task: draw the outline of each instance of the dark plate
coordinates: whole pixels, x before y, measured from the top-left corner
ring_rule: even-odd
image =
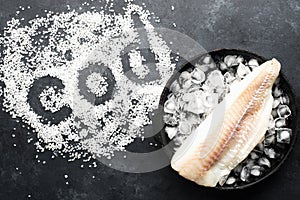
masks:
[[[292,134],[291,138],[290,143],[283,148],[280,152],[280,156],[272,161],[272,164],[270,168],[265,170],[262,175],[258,177],[253,179],[249,182],[243,182],[234,186],[223,186],[217,185],[216,188],[221,189],[242,189],[250,186],[260,182],[275,172],[283,164],[293,147],[296,137],[296,131],[297,113],[296,109],[295,98],[293,90],[288,82],[286,78],[281,72],[279,76],[280,80],[280,88],[282,88],[288,96],[290,100],[289,106],[292,112],[292,114],[288,121],[287,127],[292,129]],[[269,60],[265,58],[250,52],[244,50],[232,49],[219,49],[208,53],[213,59],[217,63],[221,60],[227,55],[240,55],[247,61],[253,58],[258,60],[259,64]],[[194,68],[194,64],[201,59],[204,55],[200,55],[188,62],[181,66],[172,76],[167,83],[164,89],[160,99],[160,106],[163,107],[165,101],[170,93],[169,89],[171,84],[178,78],[181,72]],[[171,142],[163,128],[158,136],[158,140],[165,146]],[[166,149],[168,155],[173,154],[173,145],[167,145],[170,147]]]

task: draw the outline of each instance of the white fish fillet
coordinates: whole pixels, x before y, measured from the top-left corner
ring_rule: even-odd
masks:
[[[231,170],[247,157],[252,150],[263,138],[268,126],[269,117],[272,109],[273,99],[271,94],[273,85],[279,73],[281,66],[277,59],[273,59],[264,63],[260,66],[256,68],[241,81],[236,85],[232,86],[230,93],[226,96],[222,102],[218,104],[212,112],[192,133],[184,142],[174,155],[171,161],[172,168],[177,171],[182,176],[200,185],[214,187],[223,176],[229,174]]]

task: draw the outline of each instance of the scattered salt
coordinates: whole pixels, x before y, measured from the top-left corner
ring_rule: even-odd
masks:
[[[50,111],[53,113],[58,111],[66,104],[64,101],[63,95],[61,91],[57,92],[55,91],[54,87],[50,87],[48,88],[43,90],[39,96],[40,101],[45,110]]]
[[[96,95],[97,97],[101,97],[102,96],[107,92],[108,84],[106,81],[106,77],[101,76],[101,74],[97,73],[91,73],[87,78],[86,84],[90,91]]]
[[[84,158],[82,153],[75,154],[71,152],[86,150],[97,157],[111,157],[115,151],[124,151],[127,145],[133,142],[134,138],[139,136],[143,139],[144,126],[152,123],[148,114],[158,108],[159,98],[165,84],[173,72],[175,65],[171,63],[170,50],[160,35],[156,33],[149,19],[151,14],[142,7],[134,4],[130,0],[124,8],[124,14],[114,13],[112,3],[107,8],[113,13],[109,14],[103,10],[96,12],[80,12],[70,11],[62,13],[56,13],[46,10],[47,17],[36,16],[24,25],[21,19],[14,18],[9,21],[3,35],[0,39],[1,44],[11,51],[4,51],[1,60],[0,74],[4,74],[0,78],[5,84],[5,89],[3,107],[14,118],[20,118],[36,132],[39,142],[35,143],[37,151],[58,150],[65,159],[64,154],[69,154],[77,158]],[[31,99],[27,98],[35,82],[45,77],[49,80],[60,80],[63,87],[51,86],[43,89],[39,95],[38,99],[45,111],[50,111],[53,115],[64,107],[68,107],[72,112],[57,124],[46,123],[46,119],[35,112],[30,103]],[[146,60],[147,56],[137,49],[126,49],[132,45],[138,45],[141,40],[132,16],[137,13],[144,26],[151,53],[155,55],[155,67],[161,78],[150,81],[144,81],[150,70]],[[123,50],[128,57],[129,70],[133,73],[127,73],[121,57]],[[113,81],[96,71],[101,67],[105,67]],[[87,95],[86,90],[95,94],[96,98],[91,98]],[[144,83],[139,85],[134,78],[134,75]],[[112,95],[108,97],[108,89],[112,86]],[[124,131],[120,133],[120,127],[128,127]],[[136,104],[132,105],[132,99],[138,100]],[[82,83],[83,76],[88,75]],[[28,139],[29,144],[33,139]]]

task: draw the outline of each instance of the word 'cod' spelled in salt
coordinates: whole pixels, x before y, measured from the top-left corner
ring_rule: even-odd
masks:
[[[79,152],[86,150],[94,156],[110,158],[117,151],[124,151],[126,146],[133,142],[135,138],[143,136],[144,126],[152,123],[148,114],[157,109],[159,97],[166,82],[174,70],[175,64],[171,64],[170,50],[164,41],[155,31],[150,22],[151,15],[147,9],[128,1],[124,9],[124,14],[113,12],[109,13],[105,10],[80,12],[70,11],[62,13],[46,12],[46,16],[33,18],[24,24],[20,19],[14,18],[9,21],[0,40],[4,48],[3,54],[1,58],[0,79],[5,85],[3,96],[3,107],[11,116],[20,118],[37,132],[38,140],[35,144],[38,150],[49,150],[63,154],[68,154],[70,160],[78,159],[87,155]],[[138,16],[145,34],[138,30],[132,16]],[[148,65],[145,53],[156,59],[151,61],[154,65]],[[159,76],[153,79],[149,78],[154,67]],[[147,38],[147,48],[141,45],[141,37]],[[30,102],[37,97],[41,108],[35,108],[36,103]],[[47,118],[41,114],[40,109],[47,113]],[[66,115],[62,120],[56,116]]]

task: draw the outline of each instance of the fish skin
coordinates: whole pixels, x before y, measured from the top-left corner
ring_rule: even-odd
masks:
[[[231,91],[220,104],[218,104],[214,110],[193,132],[184,142],[172,158],[171,163],[172,168],[177,171],[180,175],[201,185],[214,187],[222,177],[229,174],[231,170],[247,157],[252,150],[263,137],[268,126],[268,122],[272,107],[273,99],[271,94],[272,88],[281,68],[280,64],[275,58],[264,63],[260,66],[256,68],[239,83],[231,88]],[[214,126],[210,126],[213,122]]]

